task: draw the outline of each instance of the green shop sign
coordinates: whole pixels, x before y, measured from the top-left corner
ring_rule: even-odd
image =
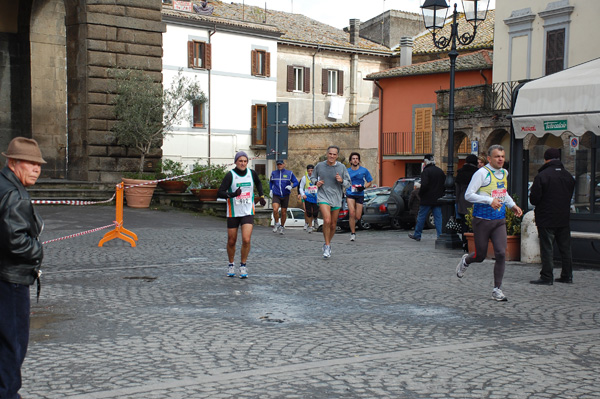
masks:
[[[554,130],[567,130],[567,120],[557,120],[555,121],[544,121],[544,129],[545,131]]]

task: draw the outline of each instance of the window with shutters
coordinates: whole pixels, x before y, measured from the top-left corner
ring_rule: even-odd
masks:
[[[266,145],[267,116],[267,106],[259,104],[257,105],[252,105],[252,145]]]
[[[556,72],[564,70],[565,46],[565,28],[555,30],[547,31],[546,44],[546,62],[545,64],[546,76]]]
[[[339,70],[331,69],[322,69],[322,93],[330,95],[343,95],[343,71]]]
[[[188,42],[188,68],[205,69],[211,69],[211,44],[205,42],[193,40]]]
[[[253,76],[257,76],[270,77],[270,53],[266,51],[262,50],[251,50],[251,73]]]
[[[415,108],[414,113],[414,125],[415,127],[413,149],[415,154],[424,154],[432,152],[432,108]]]
[[[310,93],[310,68],[299,66],[291,66],[291,65],[287,67],[287,92],[301,92]]]
[[[193,127],[198,128],[204,128],[205,126],[205,112],[204,107],[205,103],[197,103],[199,104],[194,104],[192,105],[193,109],[192,116],[193,114]]]

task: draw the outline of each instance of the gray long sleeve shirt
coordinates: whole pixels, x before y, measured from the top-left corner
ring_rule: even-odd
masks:
[[[322,161],[317,164],[314,169],[310,180],[315,184],[321,179],[324,183],[318,190],[317,195],[317,202],[329,204],[332,208],[337,207],[341,207],[343,193],[346,188],[350,187],[351,183],[351,180],[346,167],[342,163],[337,162],[332,166],[328,165],[326,161]],[[336,173],[342,176],[343,182],[341,183],[336,180]]]

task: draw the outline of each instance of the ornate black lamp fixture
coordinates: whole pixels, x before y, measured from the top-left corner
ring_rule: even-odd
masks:
[[[477,28],[485,19],[489,5],[489,0],[461,0],[466,19],[473,27],[473,33],[464,33],[459,36],[457,19],[458,15],[457,6],[455,1],[453,11],[450,37],[438,36],[445,23],[449,6],[445,0],[425,0],[421,7],[425,26],[432,34],[433,42],[437,48],[444,49],[451,46],[449,54],[450,62],[450,81],[448,127],[448,144],[447,171],[445,183],[445,195],[439,200],[447,205],[443,207],[443,218],[442,235],[436,241],[436,248],[459,248],[463,244],[455,231],[449,231],[446,227],[447,222],[454,213],[455,196],[454,171],[454,121],[455,117],[454,108],[455,74],[456,59],[458,55],[457,42],[462,45],[468,45],[475,39]]]

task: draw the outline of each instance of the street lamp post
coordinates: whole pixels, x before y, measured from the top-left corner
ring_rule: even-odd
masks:
[[[473,25],[473,34],[466,32],[459,36],[457,19],[458,15],[457,4],[454,2],[450,37],[440,36],[438,34],[444,26],[449,6],[445,0],[425,0],[421,7],[426,28],[431,31],[434,45],[440,49],[444,49],[451,45],[449,55],[450,61],[450,79],[448,125],[448,142],[447,171],[445,183],[445,195],[439,200],[445,204],[443,208],[443,219],[442,234],[436,241],[435,248],[448,248],[452,249],[462,247],[462,242],[455,231],[446,229],[447,220],[455,213],[454,206],[456,199],[455,195],[454,172],[454,121],[455,117],[454,108],[455,74],[456,59],[458,55],[457,44],[468,45],[475,39],[478,24],[485,20],[490,0],[462,0],[466,20]],[[481,7],[481,3],[485,4],[485,8]]]

